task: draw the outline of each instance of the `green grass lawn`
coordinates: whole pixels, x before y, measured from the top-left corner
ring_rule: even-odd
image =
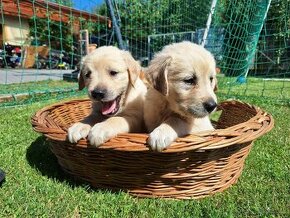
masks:
[[[34,102],[37,102],[54,98],[59,99],[67,98],[71,96],[80,96],[85,94],[85,90],[82,92],[77,92],[78,88],[77,82],[71,82],[60,80],[45,80],[43,81],[31,82],[16,84],[0,84],[0,108],[10,106],[30,104]],[[6,96],[10,96],[7,99]]]
[[[54,90],[76,89],[77,89],[77,83],[60,80],[43,80],[45,81],[29,82],[24,83],[8,84],[0,84],[0,94],[12,94],[27,93],[42,92]]]
[[[256,78],[252,77],[248,77],[246,83],[240,84],[236,82],[237,77],[225,77],[221,75],[218,75],[218,80],[219,92],[223,94],[231,95],[238,96],[236,95],[243,96],[254,96],[263,97],[261,96],[279,99],[290,99],[290,80],[280,80]]]
[[[143,199],[135,198],[123,192],[115,193],[107,191],[92,189],[88,184],[76,183],[62,172],[55,157],[50,151],[47,143],[43,137],[31,129],[30,118],[38,109],[60,100],[42,101],[19,107],[1,108],[0,113],[0,167],[7,173],[6,180],[0,187],[0,217],[143,217],[235,217],[290,217],[290,133],[290,107],[286,105],[281,105],[257,98],[250,98],[244,97],[243,101],[257,105],[273,115],[275,120],[275,126],[273,130],[256,141],[246,161],[244,170],[237,184],[223,192],[203,199],[195,200],[183,200]],[[221,100],[223,95],[219,95]]]
[[[74,91],[79,88],[77,82],[71,82],[60,80],[56,81],[52,80],[47,80],[43,81],[31,82],[16,84],[0,84],[0,103],[5,101],[5,104],[0,104],[0,107],[7,106],[18,105],[41,101],[43,99],[57,98],[59,99],[79,95],[79,94]],[[246,96],[253,97],[261,97],[272,98],[272,99],[285,101],[289,103],[290,95],[290,80],[264,80],[261,78],[248,77],[246,83],[240,84],[236,82],[237,77],[226,77],[218,73],[218,83],[219,91],[220,95],[233,97],[237,96],[242,97]],[[1,101],[1,97],[3,96],[12,95],[9,100]],[[81,93],[82,96],[85,92]]]

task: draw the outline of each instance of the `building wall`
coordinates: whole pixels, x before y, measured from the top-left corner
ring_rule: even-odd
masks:
[[[2,39],[3,41],[13,45],[17,45],[21,46],[27,42],[29,37],[29,24],[28,19],[23,18],[22,17],[20,21],[18,17],[11,16],[5,15],[3,21],[1,17],[0,18],[0,24],[2,24],[3,31],[2,35]]]

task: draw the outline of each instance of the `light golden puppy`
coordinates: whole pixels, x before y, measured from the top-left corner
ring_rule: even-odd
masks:
[[[153,87],[148,90],[144,105],[144,118],[147,129],[150,133],[149,137],[147,142],[153,150],[161,151],[170,145],[175,139],[189,134],[207,130],[212,130],[214,129],[208,116],[217,106],[217,99],[214,91],[216,84],[216,66],[215,61],[211,53],[199,45],[188,42],[181,42],[172,44],[164,47],[162,51],[155,56],[148,66],[146,74]]]
[[[79,123],[76,123],[68,129],[68,138],[71,143],[76,143],[82,138],[88,137],[91,145],[98,146],[120,133],[139,132],[144,128],[143,119],[143,106],[145,95],[147,91],[146,87],[139,77],[141,68],[138,62],[134,60],[129,52],[120,50],[112,46],[104,46],[95,50],[84,58],[79,80],[79,90],[87,86],[89,96],[92,101],[92,113]]]

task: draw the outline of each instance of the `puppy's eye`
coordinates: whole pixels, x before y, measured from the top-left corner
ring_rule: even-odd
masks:
[[[194,77],[188,78],[183,80],[183,82],[189,85],[196,85],[197,84],[197,80],[196,76],[192,76]]]
[[[90,70],[86,72],[85,75],[86,78],[90,78],[91,74],[91,71]]]
[[[213,77],[211,75],[210,80],[211,84],[213,81]]]
[[[116,71],[110,71],[110,75],[113,76],[115,76],[119,73]]]

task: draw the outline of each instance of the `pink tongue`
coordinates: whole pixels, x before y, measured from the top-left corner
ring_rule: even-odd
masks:
[[[116,104],[116,100],[112,100],[114,101],[107,102],[103,102],[102,110],[102,114],[105,115],[112,113],[116,107],[117,103]]]

